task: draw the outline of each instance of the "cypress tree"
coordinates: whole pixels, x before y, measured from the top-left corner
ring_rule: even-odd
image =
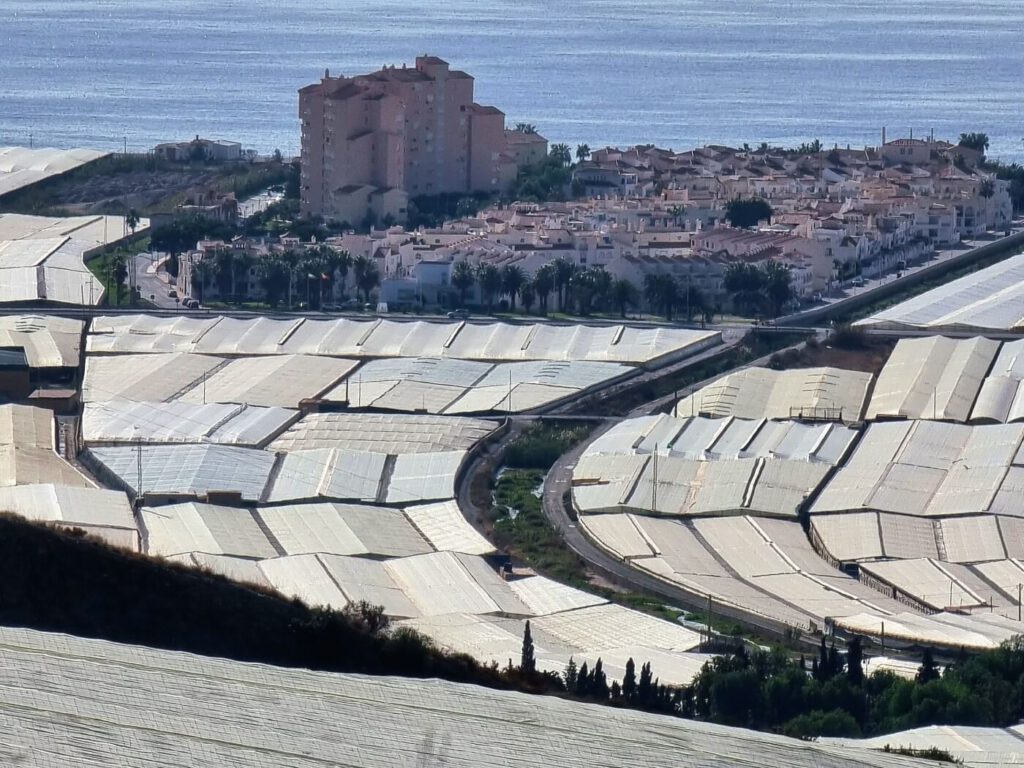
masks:
[[[863,650],[860,636],[857,636],[850,642],[847,654],[847,676],[850,683],[857,685],[861,685],[864,679],[863,664]]]
[[[528,619],[525,624],[522,647],[520,670],[524,675],[533,675],[536,671],[536,665],[534,653],[534,647],[532,638],[530,621]]]
[[[566,691],[571,694],[575,692],[577,686],[578,676],[577,667],[574,660],[574,657],[571,657],[563,673],[563,679]]]
[[[626,701],[631,704],[635,702],[637,694],[637,685],[634,660],[630,656],[626,664],[622,685],[622,694]]]
[[[930,647],[926,647],[923,652],[921,665],[918,670],[916,677],[917,681],[922,684],[930,682],[939,678],[939,673],[937,665],[935,664],[932,651]]]
[[[585,697],[589,694],[590,674],[586,660],[580,668],[577,676],[576,693],[580,698]]]
[[[609,689],[605,672],[603,670],[603,663],[600,657],[596,663],[592,673],[593,679],[590,687],[592,696],[601,701],[606,701],[609,696]]]

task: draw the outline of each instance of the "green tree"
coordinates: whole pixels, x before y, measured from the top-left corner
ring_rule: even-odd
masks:
[[[728,265],[725,271],[723,285],[726,291],[731,297],[734,308],[738,313],[750,316],[758,313],[761,305],[765,298],[765,273],[755,265],[742,262]]]
[[[576,664],[572,655],[563,672],[563,681],[565,689],[571,693],[575,691],[577,685],[578,675],[577,665]]]
[[[783,307],[793,298],[792,277],[790,268],[783,264],[773,261],[768,261],[763,265],[762,270],[764,274],[765,289],[775,317],[781,315]]]
[[[766,200],[759,198],[736,198],[727,202],[726,211],[726,217],[732,226],[741,229],[756,226],[761,220],[770,220],[773,214],[772,206]]]
[[[536,295],[539,301],[541,314],[546,315],[548,310],[548,303],[549,297],[556,285],[556,279],[555,268],[550,264],[546,264],[538,269],[534,276],[533,285]]]
[[[917,672],[916,677],[917,682],[924,684],[939,679],[939,673],[938,668],[934,661],[933,654],[930,647],[926,647],[923,652],[921,664]]]
[[[501,270],[501,292],[508,296],[510,309],[513,313],[515,310],[517,297],[521,288],[524,283],[526,278],[522,268],[514,264],[507,264]]]
[[[644,281],[644,295],[649,307],[654,312],[658,312],[664,316],[671,323],[680,298],[679,287],[676,281],[671,275],[663,274],[647,274]]]
[[[552,264],[555,286],[558,292],[559,300],[559,311],[564,312],[565,308],[568,288],[577,266],[563,257],[558,257]]]
[[[491,311],[496,297],[502,288],[502,276],[500,270],[492,264],[484,263],[479,266],[477,270],[477,278],[481,292],[487,311]]]
[[[525,675],[531,676],[535,674],[536,670],[536,664],[534,652],[534,646],[532,638],[530,621],[528,619],[525,624],[519,670]]]
[[[527,134],[537,134],[537,129],[534,124],[522,122],[519,122],[515,124],[514,130],[520,132]]]
[[[130,230],[133,237],[140,222],[140,216],[135,208],[130,208],[125,221],[127,226]]]
[[[530,314],[536,299],[534,283],[531,279],[527,279],[520,289],[520,296],[525,314]]]
[[[380,279],[379,269],[373,260],[365,256],[358,256],[353,263],[353,272],[357,291],[361,292],[363,301],[368,303],[371,291],[379,285]]]
[[[564,167],[569,166],[572,161],[572,153],[568,144],[560,143],[552,144],[549,151],[549,156]]]
[[[959,145],[976,151],[984,155],[987,151],[989,147],[989,138],[986,133],[978,132],[966,132],[959,135]]]
[[[204,301],[207,294],[207,287],[209,280],[213,278],[215,273],[215,268],[214,264],[209,258],[201,258],[192,265],[192,287],[193,295],[200,301]]]
[[[847,677],[851,684],[858,686],[862,684],[864,680],[863,661],[863,651],[861,638],[857,636],[850,641],[847,652]]]
[[[637,295],[637,291],[634,285],[630,281],[623,278],[618,278],[613,283],[611,287],[611,295],[615,306],[618,310],[621,318],[625,318],[628,307],[635,306]]]
[[[575,154],[577,162],[582,162],[588,159],[591,153],[589,145],[584,143],[577,146]]]
[[[994,182],[990,179],[984,179],[979,186],[979,195],[987,200],[994,196],[995,192],[995,187]]]
[[[627,661],[624,675],[622,683],[622,694],[626,701],[631,704],[635,702],[637,694],[637,684],[634,659],[631,656]]]
[[[452,285],[459,293],[460,301],[461,305],[465,305],[468,292],[476,282],[476,274],[472,266],[467,261],[460,261],[454,265],[452,272],[451,281]]]
[[[257,277],[263,289],[267,302],[273,307],[277,307],[289,291],[290,273],[289,267],[284,255],[278,252],[270,252],[259,256],[256,263]],[[211,273],[215,270],[211,269]]]

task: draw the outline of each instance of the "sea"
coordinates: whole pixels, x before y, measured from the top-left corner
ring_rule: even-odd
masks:
[[[324,74],[358,74],[432,53],[476,77],[476,101],[501,107],[510,123],[529,122],[552,141],[597,146],[649,143],[678,150],[708,144],[793,146],[819,138],[827,146],[877,146],[884,126],[890,137],[957,137],[961,131],[984,131],[991,139],[990,155],[1006,161],[1024,161],[1024,2],[1020,0],[367,0],[59,0],[0,0],[0,144],[144,151],[161,142],[201,136],[238,141],[262,153],[298,151],[297,90]]]

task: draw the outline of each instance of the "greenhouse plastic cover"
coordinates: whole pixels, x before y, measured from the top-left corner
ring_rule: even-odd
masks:
[[[860,420],[872,374],[835,368],[812,368],[777,371],[772,369],[751,367],[728,374],[679,401],[675,409],[676,416],[705,415],[716,417],[734,416],[751,419],[788,419],[797,417],[801,412],[805,415],[839,412],[843,421],[850,423]]]
[[[1024,760],[1024,728],[1017,726],[1004,729],[963,726],[928,726],[866,739],[821,739],[825,743],[881,750],[903,748],[923,751],[930,749],[944,750],[967,768],[1001,768],[1005,766],[1019,764]]]
[[[1019,254],[940,286],[855,323],[859,326],[884,329],[971,330],[1015,330],[1024,325],[1024,254]]]
[[[39,182],[53,176],[62,174],[103,157],[109,156],[108,152],[86,149],[27,148],[23,147],[6,146],[0,148],[0,196]]]
[[[118,765],[127,768],[221,768],[225,766],[315,768],[327,765],[393,768],[442,762],[453,768],[528,764],[572,768],[628,764],[641,768],[742,768],[755,763],[763,768],[890,768],[931,765],[925,761],[847,746],[822,745],[779,736],[632,711],[433,680],[365,676],[279,668],[7,627],[0,629],[0,642],[5,662],[0,672],[6,737],[0,751],[2,762],[33,768]]]
[[[938,419],[963,423],[968,421],[983,383],[999,349],[999,343],[985,338],[955,339],[935,336],[900,340],[879,375],[866,414],[867,419],[889,418]]]
[[[103,297],[103,286],[84,264],[85,254],[127,237],[129,232],[125,218],[116,216],[88,216],[57,218],[12,214],[0,214],[0,302],[46,301],[72,305],[97,305]],[[144,229],[149,226],[148,220],[142,219],[137,226]]]
[[[333,320],[211,317],[181,325],[176,318],[155,318],[131,315],[96,318],[87,343],[89,352],[200,352],[229,355],[303,354],[351,357],[440,357],[498,361],[525,360],[584,360],[633,364],[651,364],[682,357],[721,340],[720,332],[677,328],[635,328],[628,326],[605,326],[485,323],[338,319]]]
[[[302,400],[315,398],[332,388],[341,378],[357,365],[352,360],[304,355],[281,355],[275,356],[239,358],[231,360],[207,376],[205,380],[179,396],[182,401],[201,404],[205,402],[240,403],[262,406],[297,407]]]
[[[31,368],[79,367],[83,326],[82,321],[51,315],[7,315],[0,318],[0,347],[23,347]]]
[[[165,402],[137,402],[121,400],[85,404],[82,422],[83,437],[87,443],[142,442],[167,443],[212,443],[242,446],[262,447],[300,417],[298,411],[281,408],[212,403],[204,405],[179,401]]]
[[[91,447],[86,451],[100,464],[117,477],[134,493],[138,493],[138,453],[142,453],[142,486],[146,493],[204,496],[211,491],[238,492],[244,500],[255,501],[260,499],[275,463],[275,456],[268,452],[230,446],[212,445],[175,445],[149,444],[140,446],[124,445]]]
[[[334,448],[393,454],[445,451],[450,450],[467,450],[491,433],[498,425],[494,422],[469,418],[441,417],[422,414],[400,415],[396,414],[342,413],[309,413],[278,437],[271,445],[272,450],[283,451]]]

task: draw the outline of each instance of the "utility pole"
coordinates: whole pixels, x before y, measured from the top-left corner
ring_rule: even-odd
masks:
[[[1020,622],[1022,619],[1022,612],[1021,608],[1022,602],[1022,590],[1024,590],[1024,584],[1018,583],[1018,621]]]
[[[141,508],[142,500],[144,495],[143,486],[143,466],[142,443],[138,426],[132,426],[136,440],[137,456],[137,471],[136,498]]]
[[[657,513],[657,500],[658,478],[658,445],[656,443],[653,458],[653,472],[652,495],[652,511]]]

